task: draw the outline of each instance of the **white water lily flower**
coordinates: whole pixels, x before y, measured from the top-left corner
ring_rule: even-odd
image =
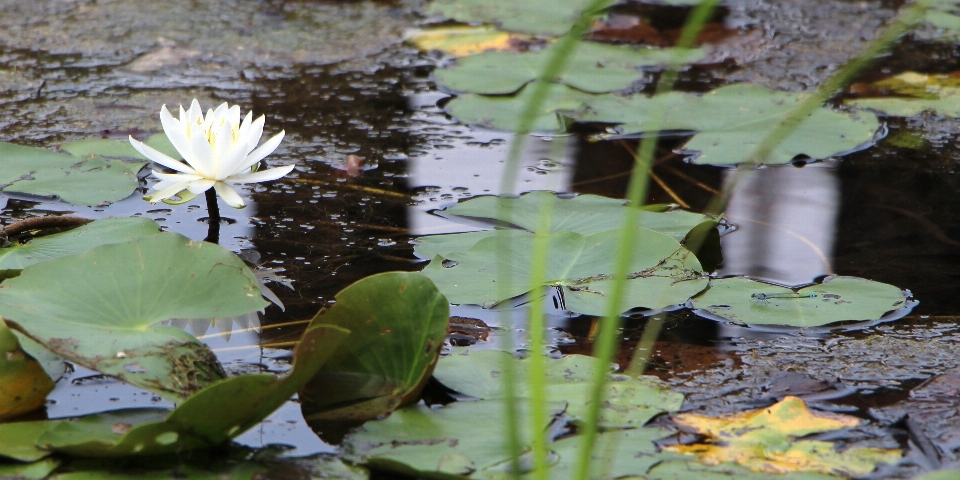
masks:
[[[257,171],[260,161],[275,150],[285,136],[283,131],[256,147],[263,133],[264,115],[252,121],[252,111],[248,113],[241,124],[239,106],[228,107],[226,102],[204,115],[199,103],[195,98],[187,112],[180,106],[180,118],[175,120],[164,104],[160,111],[161,122],[165,133],[184,161],[174,159],[130,137],[129,141],[135,149],[152,161],[180,173],[164,173],[153,169],[152,174],[162,180],[152,187],[158,191],[143,198],[148,201],[179,204],[190,200],[212,188],[231,207],[242,208],[246,205],[231,185],[261,182],[278,179],[292,171],[294,164],[280,167]],[[180,201],[167,200],[174,196],[180,196]]]

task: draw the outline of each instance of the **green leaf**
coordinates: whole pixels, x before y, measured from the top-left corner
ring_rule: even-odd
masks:
[[[0,174],[0,185],[6,185],[2,190],[11,192],[60,197],[65,202],[91,206],[107,202],[114,202],[130,195],[139,186],[135,173],[122,161],[105,159],[100,157],[80,158],[66,154],[52,152],[37,148],[21,146],[7,143],[0,143],[0,159],[5,167]]]
[[[706,465],[701,463],[675,460],[668,460],[654,466],[646,477],[651,480],[670,480],[690,478],[695,478],[699,480],[769,480],[773,478],[780,480],[835,480],[848,477],[835,476],[811,472],[798,472],[773,475],[769,473],[761,473],[752,471],[733,463],[724,463],[716,465]]]
[[[796,290],[737,277],[711,280],[709,288],[700,295],[692,299],[692,307],[736,323],[751,325],[781,325],[799,327],[816,327],[842,321],[860,321],[880,319],[887,312],[910,307],[905,293],[895,286],[854,277],[832,277],[819,284]]]
[[[537,2],[519,2],[511,0],[436,0],[430,4],[427,10],[427,15],[448,17],[461,22],[474,23],[491,23],[497,25],[503,30],[549,36],[560,36],[569,30],[571,26],[580,16],[582,11],[591,2],[587,0],[556,0],[550,3],[549,8]],[[605,9],[616,2],[612,0],[600,7]]]
[[[311,324],[296,347],[294,367],[286,377],[279,379],[270,374],[250,374],[222,380],[202,390],[189,398],[167,415],[167,411],[156,409],[122,410],[61,422],[44,433],[38,440],[38,445],[47,449],[78,456],[101,457],[116,457],[134,455],[152,455],[220,445],[257,424],[290,398],[334,354],[339,344],[350,334],[347,330],[329,325]]]
[[[775,92],[762,87],[736,83],[703,94],[672,92],[654,97],[639,95],[624,97],[609,95],[596,96],[585,102],[587,107],[573,116],[579,121],[622,124],[621,128],[624,135],[640,134],[658,125],[660,130],[693,132],[693,138],[682,147],[681,153],[698,155],[693,161],[698,164],[733,165],[749,161],[749,156],[762,139],[775,129],[796,104],[804,99],[805,95],[786,92]],[[872,141],[880,123],[872,113],[864,112],[857,115],[821,108],[815,110],[775,147],[768,158],[762,159],[763,164],[786,164],[799,155],[805,155],[813,159],[822,159],[857,149]],[[663,114],[662,121],[657,122],[654,115]]]
[[[658,453],[658,449],[654,442],[676,433],[665,429],[649,427],[601,432],[597,438],[592,461],[594,475],[589,478],[612,479],[627,477],[638,477],[644,474],[653,466],[667,458],[675,458],[676,455]],[[578,435],[558,440],[549,447],[559,458],[549,471],[548,478],[574,478],[582,444],[582,436]]]
[[[537,81],[523,87],[515,96],[489,96],[474,94],[468,94],[456,97],[445,106],[446,112],[464,124],[481,126],[500,130],[515,131],[519,129],[521,114],[529,102]],[[533,132],[562,132],[567,129],[562,115],[578,110],[597,96],[574,89],[562,84],[551,84],[548,88],[545,101],[530,127]]]
[[[0,478],[16,480],[40,480],[46,478],[60,465],[60,461],[55,459],[46,459],[27,464],[0,464]]]
[[[451,253],[447,259],[457,263],[446,266],[438,256],[422,272],[433,280],[452,303],[490,306],[525,293],[530,289],[530,258],[534,245],[534,234],[520,231],[497,231],[495,235],[481,239],[466,252]],[[707,286],[707,282],[695,257],[672,238],[651,230],[638,227],[635,253],[629,267],[628,292],[632,293],[621,306],[620,312],[639,307],[658,309],[683,302]],[[583,313],[603,314],[609,276],[615,271],[614,259],[610,252],[615,251],[619,241],[619,231],[609,231],[586,235],[568,231],[561,231],[551,235],[545,285],[562,287],[573,298],[566,308]],[[509,243],[509,254],[504,255],[500,247],[501,241]],[[502,278],[510,278],[509,284],[497,283]]]
[[[433,376],[446,386],[462,394],[484,399],[505,399],[501,372],[509,365],[517,373],[516,396],[522,398],[529,396],[529,381],[525,379],[527,362],[502,351],[456,349],[440,360]],[[661,382],[653,377],[630,378],[612,373],[605,392],[605,402],[601,409],[602,426],[606,428],[639,428],[659,413],[677,411],[683,402],[683,395],[671,391]],[[566,413],[576,422],[580,422],[588,410],[594,368],[612,369],[600,365],[596,358],[582,355],[569,355],[562,358],[547,360],[547,370],[544,382],[549,400],[568,402]]]
[[[449,303],[428,278],[416,273],[389,272],[362,279],[337,294],[335,307],[319,313],[312,322],[336,325],[350,330],[352,334],[340,347],[335,355],[299,393],[305,417],[311,421],[369,420],[390,412],[406,398],[417,395],[432,371],[444,341],[449,317]]]
[[[160,230],[159,225],[152,220],[134,217],[112,218],[99,220],[62,233],[36,238],[25,244],[0,249],[0,269],[22,269],[33,264],[46,260],[80,253],[101,245],[125,242],[133,239],[157,234]]]
[[[184,480],[253,480],[265,478],[269,468],[250,461],[237,463],[227,463],[223,465],[216,465],[211,468],[204,468],[188,465],[182,465],[161,469],[144,469],[138,465],[136,469],[129,466],[120,466],[97,468],[84,468],[80,470],[54,475],[48,480],[169,480],[173,479]]]
[[[62,420],[49,420],[45,421],[39,421],[8,423],[0,423],[0,458],[10,459],[22,462],[32,462],[48,456],[51,452],[41,449],[36,446],[38,440],[47,430],[60,423]]]
[[[569,65],[555,81],[586,92],[603,93],[627,89],[643,77],[639,68],[659,66],[669,61],[694,62],[704,57],[704,51],[699,49],[690,50],[643,48],[639,49],[627,46],[617,46],[583,41],[568,59]],[[460,59],[455,65],[435,71],[435,78],[438,85],[458,93],[493,94],[510,94],[516,92],[526,84],[538,79],[550,57],[554,55],[555,47],[551,46],[534,52],[493,52],[477,54]]]
[[[214,244],[192,241],[178,234],[160,233],[123,243],[104,245],[80,254],[41,262],[26,268],[21,275],[0,284],[0,314],[16,328],[67,360],[98,371],[177,401],[223,377],[223,372],[212,353],[193,337],[180,329],[154,325],[170,319],[216,318],[237,316],[264,308],[268,304],[261,298],[258,281],[236,255]]]
[[[61,146],[62,150],[79,157],[99,156],[106,157],[122,157],[146,160],[130,143],[128,140],[110,139],[86,139],[67,143]],[[141,162],[141,166],[145,163]]]
[[[506,462],[510,457],[503,434],[504,399],[469,402],[457,402],[435,409],[422,405],[412,405],[396,410],[387,419],[369,422],[347,435],[342,445],[346,458],[369,466],[419,478],[459,478]],[[518,404],[518,433],[522,444],[526,444],[530,436],[525,404]],[[549,406],[552,416],[562,412],[562,405],[553,404]]]

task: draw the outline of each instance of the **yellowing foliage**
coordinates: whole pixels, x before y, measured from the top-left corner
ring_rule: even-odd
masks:
[[[720,418],[689,414],[674,415],[675,423],[691,428],[708,437],[707,443],[665,447],[669,451],[698,456],[702,462],[713,465],[732,461],[753,471],[769,473],[812,472],[861,476],[870,473],[878,463],[892,463],[898,461],[901,455],[900,451],[874,448],[850,448],[839,453],[830,442],[795,439],[806,435],[857,426],[862,420],[851,416],[811,411],[800,398],[788,396],[780,402],[765,409],[743,412]]]
[[[0,320],[0,420],[22,414],[43,406],[47,395],[54,387],[54,383],[35,359],[26,354],[21,348],[17,339],[1,318]]]
[[[409,31],[406,36],[407,41],[424,51],[438,50],[456,57],[461,57],[489,51],[514,51],[518,43],[530,41],[532,37],[500,31],[490,27],[480,26],[476,27],[464,26],[452,27]]]

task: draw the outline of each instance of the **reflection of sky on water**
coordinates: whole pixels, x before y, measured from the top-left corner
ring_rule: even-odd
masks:
[[[787,285],[799,285],[813,282],[819,277],[833,273],[832,262],[836,231],[836,221],[840,205],[839,184],[836,170],[827,164],[820,163],[798,168],[787,166],[769,167],[742,172],[725,213],[725,218],[737,226],[736,231],[722,237],[723,264],[719,271],[720,275],[744,275]],[[734,170],[725,179],[729,182]]]

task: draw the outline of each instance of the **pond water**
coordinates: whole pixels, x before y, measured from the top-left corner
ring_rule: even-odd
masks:
[[[242,191],[249,207],[237,211],[223,205],[222,245],[271,270],[283,281],[268,284],[286,307],[269,306],[258,318],[183,326],[210,344],[230,373],[287,370],[290,347],[308,319],[350,283],[380,271],[421,269],[426,263],[414,256],[411,242],[416,236],[473,230],[478,227],[432,213],[469,197],[501,193],[500,177],[513,135],[463,126],[442,112],[446,97],[430,80],[438,59],[401,43],[403,31],[422,22],[416,2],[163,2],[39,2],[2,1],[0,10],[0,140],[50,148],[82,138],[142,138],[159,131],[158,106],[186,104],[195,97],[206,107],[226,101],[267,116],[266,135],[285,130],[288,137],[267,163],[298,165],[291,176]],[[721,238],[724,261],[718,275],[745,275],[785,285],[809,284],[831,274],[863,277],[909,289],[920,303],[906,318],[849,332],[762,333],[705,320],[683,309],[652,320],[637,313],[627,321],[620,363],[625,365],[647,322],[665,322],[651,358],[651,370],[688,397],[684,408],[714,413],[739,410],[785,391],[805,396],[820,407],[867,416],[868,409],[892,406],[920,383],[960,365],[960,295],[960,231],[955,120],[925,114],[908,119],[886,118],[887,140],[837,159],[753,170],[738,182],[724,215],[731,230]],[[894,12],[895,2],[744,2],[734,2],[720,14],[728,28],[740,28],[740,34],[717,41],[717,61],[683,73],[679,88],[696,91],[741,81],[792,91],[809,90],[861,47]],[[635,143],[588,141],[589,128],[569,136],[531,137],[525,144],[515,193],[539,190],[623,197]],[[92,219],[136,215],[154,219],[169,230],[200,240],[207,232],[202,198],[183,206],[149,205],[138,194],[109,206],[84,208],[45,199],[3,194],[3,222],[52,213],[68,213]],[[701,211],[730,178],[733,170],[688,164],[669,151],[683,142],[667,138],[662,144],[649,197],[650,203],[685,203],[690,210]],[[123,407],[167,404],[155,396],[78,368],[60,381],[47,406],[47,416],[57,418]],[[310,432],[293,401],[237,441],[246,445],[290,444],[290,456],[337,451]],[[957,67],[957,48],[910,36],[861,77],[864,81],[905,70],[948,71]],[[590,353],[593,319],[552,310],[549,323],[551,353]],[[455,306],[451,315],[481,320],[496,329],[479,342],[462,336],[452,341],[497,349],[508,334],[524,349],[523,307],[512,309],[507,326],[494,310]],[[894,430],[885,435],[852,434],[842,440],[905,448],[908,435]],[[641,12],[674,26],[687,10],[643,6],[622,8],[624,16]],[[918,150],[888,140],[902,135],[922,139]],[[917,470],[907,464],[876,475],[907,476]]]

